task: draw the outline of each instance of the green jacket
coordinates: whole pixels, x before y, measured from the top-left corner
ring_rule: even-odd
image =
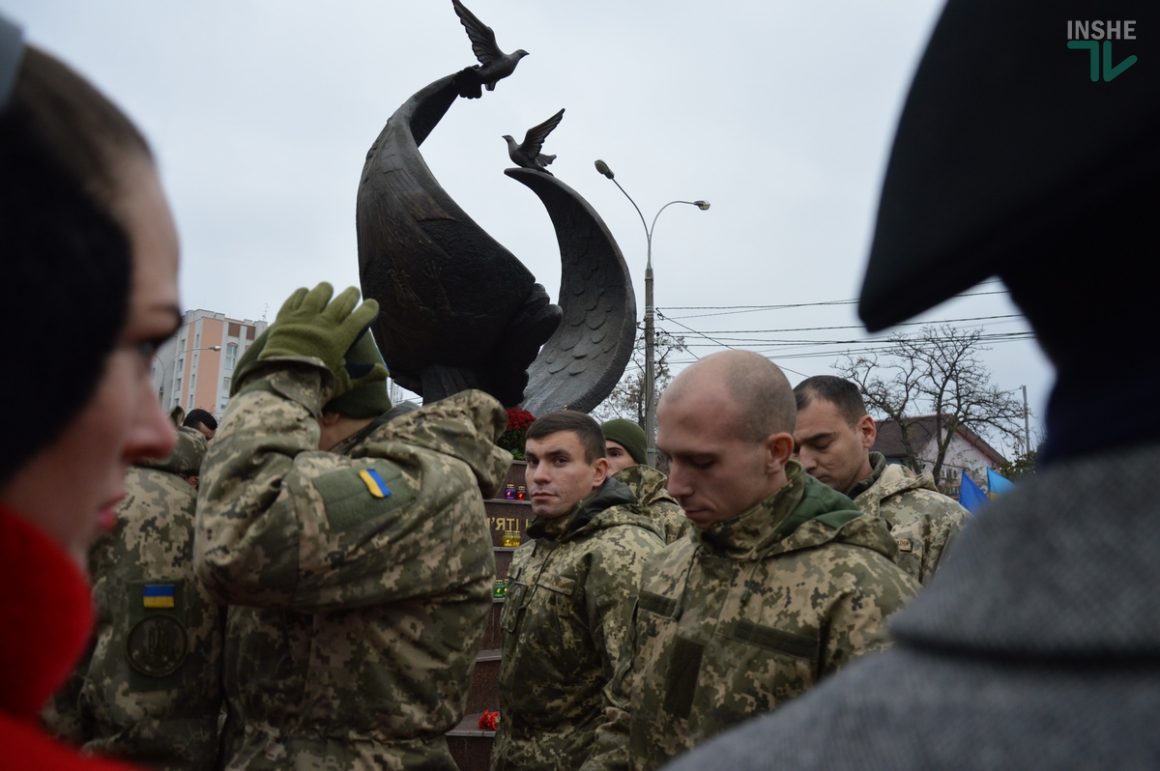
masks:
[[[69,687],[58,694],[46,719],[50,728],[71,742],[97,754],[114,756],[159,769],[213,769],[218,767],[219,719],[224,705],[221,684],[224,612],[198,583],[193,571],[194,521],[197,491],[186,477],[196,477],[206,450],[206,440],[193,428],[181,428],[174,451],[166,459],[147,461],[128,470],[125,480],[127,495],[118,508],[116,526],[93,543],[88,556],[96,616],[92,649],[73,674]]]
[[[229,768],[455,768],[443,735],[462,718],[473,665],[492,604],[494,562],[482,497],[496,490],[512,458],[492,442],[505,428],[506,415],[497,401],[480,391],[467,391],[374,426],[343,454],[318,450],[318,414],[328,395],[320,370],[285,368],[253,378],[230,403],[204,464],[198,511],[197,566],[200,577],[220,601],[231,604],[225,670],[230,719],[228,727]]]
[[[666,475],[654,468],[643,464],[624,469],[613,476],[630,487],[643,511],[659,526],[666,543],[672,543],[690,533],[693,527],[680,505],[666,490],[667,479]]]
[[[882,523],[855,510],[850,500],[804,473],[799,464],[790,461],[787,486],[752,509],[670,546],[645,566],[635,618],[632,665],[619,672],[613,688],[614,706],[608,711],[590,767],[652,769],[734,724],[787,702],[860,655],[886,647],[885,620],[915,594],[918,585],[892,562],[895,547]]]
[[[913,471],[896,464],[888,464],[881,453],[871,453],[872,474],[855,485],[850,494],[861,511],[869,515],[879,517],[885,521],[898,548],[896,564],[921,583],[925,583],[935,571],[951,541],[967,520],[969,513],[954,500],[938,492],[931,474],[927,471],[917,476]]]
[[[509,585],[502,616],[503,646],[499,683],[501,719],[491,755],[491,769],[576,769],[590,751],[593,733],[606,705],[605,688],[625,656],[638,579],[646,560],[665,546],[658,528],[636,507],[635,497],[626,485],[612,478],[563,518],[535,520],[528,528],[528,539],[515,552],[509,574]]]

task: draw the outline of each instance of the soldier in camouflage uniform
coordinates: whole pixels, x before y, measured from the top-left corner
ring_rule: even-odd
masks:
[[[601,428],[605,436],[606,451],[611,471],[615,478],[627,484],[633,492],[642,508],[662,529],[666,543],[671,543],[683,537],[692,531],[692,525],[685,516],[678,503],[666,490],[667,478],[663,473],[647,464],[647,443],[644,431],[637,423],[626,419],[613,419],[602,423]]]
[[[516,550],[509,573],[510,581],[502,617],[503,647],[499,684],[501,717],[491,757],[491,769],[576,769],[591,751],[594,730],[606,705],[605,688],[627,652],[627,641],[638,580],[645,560],[665,546],[656,525],[636,507],[634,494],[622,483],[609,477],[602,433],[596,422],[582,413],[563,411],[539,417],[526,434],[527,484],[535,520],[528,528],[529,539]]]
[[[94,753],[125,758],[160,769],[213,769],[218,767],[218,723],[222,708],[221,677],[224,612],[197,582],[192,569],[197,475],[206,451],[206,439],[194,428],[179,428],[176,449],[165,459],[140,461],[125,474],[126,497],[117,509],[115,527],[95,541],[87,557],[97,618],[92,649],[47,711],[44,722],[59,736]]]
[[[881,521],[861,514],[849,499],[813,479],[791,458],[794,405],[788,381],[776,366],[754,353],[731,351],[705,358],[680,374],[662,397],[658,412],[658,446],[671,457],[669,486],[698,530],[652,559],[644,570],[635,618],[632,663],[619,672],[613,687],[614,703],[598,733],[598,748],[587,767],[652,769],[734,724],[783,705],[857,657],[886,646],[885,619],[916,593],[917,584],[892,562],[894,545]]]
[[[373,299],[357,306],[358,292],[353,287],[333,298],[329,284],[297,291],[241,361],[232,398],[204,463],[198,508],[197,565],[199,575],[216,597],[230,605],[225,674],[229,711],[227,768],[455,769],[443,735],[463,717],[471,672],[492,602],[494,561],[482,496],[494,494],[512,457],[493,443],[506,426],[506,413],[495,399],[480,391],[467,391],[396,417],[388,413],[383,360],[367,330],[378,311]]]
[[[882,454],[869,452],[876,439],[876,424],[867,412],[861,395],[855,383],[833,376],[815,376],[802,381],[794,389],[797,406],[797,423],[794,434],[797,457],[807,472],[821,481],[852,498],[862,512],[880,518],[886,523],[897,546],[896,563],[922,584],[934,573],[953,536],[961,529],[969,514],[959,503],[938,492],[930,472],[917,474],[899,465],[888,464]]]

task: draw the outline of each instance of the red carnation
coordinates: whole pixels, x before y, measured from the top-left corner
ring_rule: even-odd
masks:
[[[506,410],[508,421],[507,428],[499,438],[496,444],[511,452],[515,460],[524,460],[524,446],[526,430],[535,421],[535,416],[528,411],[517,407],[513,407]]]

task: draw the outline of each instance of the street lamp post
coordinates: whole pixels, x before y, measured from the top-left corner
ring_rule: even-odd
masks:
[[[694,206],[703,212],[710,208],[710,202],[703,200],[688,201],[684,200],[673,200],[663,205],[653,217],[651,225],[647,223],[643,214],[634,200],[615,178],[613,172],[603,160],[596,160],[595,167],[598,172],[612,181],[634,207],[640,218],[646,234],[645,306],[644,317],[645,357],[644,397],[645,405],[645,424],[644,429],[646,437],[648,464],[655,466],[656,457],[655,432],[655,312],[653,296],[653,280],[654,276],[651,258],[653,235],[657,221],[664,210],[675,204],[682,204]]]

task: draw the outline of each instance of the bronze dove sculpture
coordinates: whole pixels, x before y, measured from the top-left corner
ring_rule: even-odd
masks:
[[[393,380],[431,403],[468,387],[485,389],[507,406],[524,403],[540,413],[567,406],[587,412],[608,396],[625,369],[635,337],[635,301],[627,268],[611,233],[584,198],[542,168],[554,157],[540,154],[545,136],[561,121],[563,110],[529,131],[524,143],[526,166],[504,171],[539,195],[554,224],[561,255],[560,305],[554,304],[529,270],[466,214],[437,181],[419,149],[458,97],[475,98],[514,70],[523,50],[507,56],[495,47],[494,34],[457,1],[452,0],[481,62],[435,81],[413,95],[393,112],[367,153],[357,193],[356,220],[360,281],[364,296],[378,300],[381,310],[374,330]]]
[[[454,8],[469,37],[474,53],[480,64],[471,69],[488,92],[494,90],[496,82],[512,74],[521,58],[528,55],[527,51],[520,49],[508,54],[498,48],[494,31],[482,22],[458,0],[452,0]],[[468,95],[461,91],[460,95]]]
[[[541,150],[547,137],[561,122],[564,112],[563,108],[548,119],[528,130],[522,143],[517,145],[511,135],[505,135],[501,138],[506,140],[510,159],[519,167],[537,170],[545,173],[552,174],[545,167],[555,161],[556,155],[542,154]]]

